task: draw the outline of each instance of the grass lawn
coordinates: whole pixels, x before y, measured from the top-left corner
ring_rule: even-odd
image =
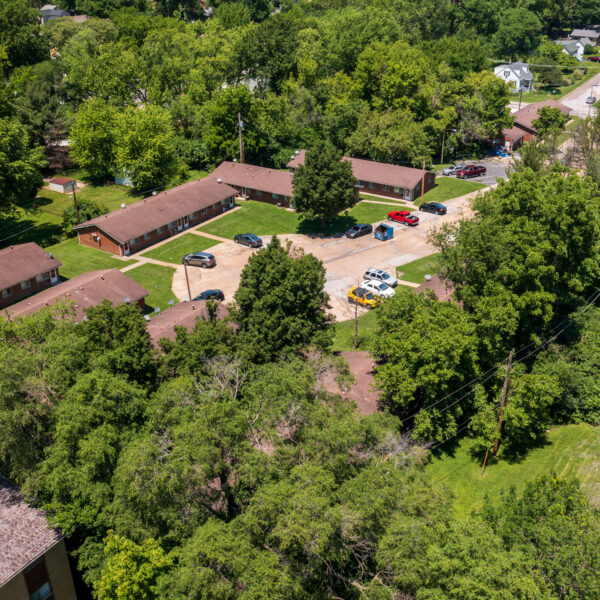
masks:
[[[425,279],[424,278],[426,274],[434,275],[437,271],[439,254],[436,253],[416,260],[396,268],[396,278],[415,283],[424,283]]]
[[[373,223],[386,220],[389,209],[384,205],[360,202],[348,211],[347,215],[342,213],[335,220],[327,222],[325,231],[322,230],[320,220],[314,220],[300,219],[296,213],[270,204],[256,201],[243,201],[240,209],[209,224],[196,228],[200,231],[226,238],[232,239],[236,234],[250,232],[259,235],[268,235],[292,233],[313,234],[333,234],[345,231],[357,223]]]
[[[583,77],[566,86],[545,86],[537,91],[522,94],[522,102],[537,102],[549,99],[553,99],[558,100],[578,87],[583,84],[595,75],[600,72],[600,65],[593,63],[584,63],[574,66],[575,69],[585,68],[585,73]],[[513,99],[517,102],[519,98],[518,94],[514,94]]]
[[[483,456],[474,459],[469,452],[473,440],[466,439],[461,442],[452,456],[447,454],[435,457],[426,468],[432,478],[449,487],[455,494],[455,509],[458,515],[465,516],[469,510],[482,507],[485,494],[495,499],[501,490],[514,485],[521,491],[526,482],[545,474],[555,473],[561,476],[576,476],[580,481],[584,492],[596,503],[600,503],[600,463],[597,458],[600,454],[600,428],[584,424],[553,428],[548,435],[548,443],[544,446],[531,450],[521,462],[510,463],[503,461],[488,466],[483,477],[480,476]]]
[[[443,202],[470,193],[488,186],[481,183],[460,179],[453,177],[440,177],[436,179],[435,187],[424,194],[424,202]],[[415,200],[415,204],[420,204],[420,197]]]
[[[137,282],[148,290],[150,294],[146,299],[147,306],[151,309],[158,307],[162,310],[169,308],[168,300],[173,300],[176,304],[178,301],[171,288],[173,276],[175,269],[163,266],[151,264],[144,264],[126,272],[126,275]]]
[[[61,276],[69,279],[88,271],[113,268],[122,268],[127,265],[138,261],[132,260],[123,261],[115,259],[112,255],[106,252],[78,244],[77,238],[71,238],[57,244],[44,248],[64,264],[59,270]]]
[[[369,350],[372,346],[377,323],[376,320],[376,309],[365,313],[358,317],[358,350]],[[354,350],[354,338],[355,324],[354,319],[343,321],[335,322],[335,336],[333,346],[333,351],[347,351]]]
[[[144,253],[141,255],[154,259],[179,265],[184,255],[191,253],[205,250],[217,244],[216,240],[206,238],[190,233],[186,234],[150,251]]]
[[[396,204],[397,203],[410,203],[410,200],[406,200],[391,198],[387,198],[369,195],[370,194],[360,194],[360,200],[368,200],[377,202],[392,203]],[[414,209],[406,205],[406,210],[412,211]]]

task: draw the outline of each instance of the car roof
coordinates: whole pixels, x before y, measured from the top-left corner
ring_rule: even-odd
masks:
[[[199,251],[191,254],[187,256],[197,256],[210,257],[214,256],[210,253],[202,251]]]
[[[430,202],[429,204],[433,206],[435,206],[445,208],[445,205],[442,204],[438,202]]]

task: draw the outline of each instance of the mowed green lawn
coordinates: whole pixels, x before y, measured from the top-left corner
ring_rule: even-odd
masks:
[[[437,177],[435,187],[424,194],[424,202],[443,202],[475,191],[487,186],[481,183],[460,179],[453,177]],[[421,197],[415,199],[415,204],[420,205]]]
[[[560,476],[574,476],[579,479],[583,490],[595,504],[600,504],[600,427],[593,427],[586,424],[562,426],[549,431],[547,445],[530,451],[521,462],[510,463],[502,461],[488,466],[483,477],[481,477],[481,467],[483,456],[474,459],[469,452],[473,440],[466,439],[461,442],[453,455],[445,454],[433,459],[426,469],[433,480],[449,487],[455,496],[454,505],[457,515],[464,516],[472,509],[480,508],[484,505],[486,495],[492,498],[497,498],[501,490],[506,489],[513,485],[519,490],[523,489],[526,483],[542,475],[554,473]]]
[[[266,235],[294,233],[315,234],[333,234],[345,231],[357,223],[373,223],[385,220],[389,211],[387,206],[369,203],[360,202],[348,211],[347,215],[343,213],[333,220],[327,222],[324,232],[320,220],[314,220],[300,219],[296,213],[270,204],[256,201],[245,201],[240,204],[240,209],[222,217],[206,225],[200,226],[196,230],[230,239],[239,233],[253,233],[259,235]]]
[[[372,310],[363,314],[358,317],[358,350],[367,350],[371,349],[373,342],[377,323],[376,311]],[[343,321],[335,322],[335,335],[332,349],[334,352],[354,350],[355,323],[354,319]]]
[[[400,266],[396,270],[396,278],[415,283],[424,283],[426,274],[434,275],[437,271],[438,267],[439,254],[436,253]]]
[[[163,245],[142,254],[142,256],[178,265],[181,264],[183,256],[187,254],[206,250],[219,243],[218,241],[191,233],[187,233]]]
[[[64,264],[59,270],[61,276],[69,279],[88,271],[113,268],[121,269],[127,265],[138,261],[132,260],[119,260],[115,258],[110,254],[106,252],[85,246],[79,244],[77,238],[72,238],[48,247],[45,249]]]
[[[176,304],[179,300],[173,293],[171,287],[175,269],[169,267],[151,264],[143,264],[126,272],[126,275],[147,289],[150,293],[146,300],[147,306],[151,309],[158,307],[162,310],[169,308],[169,300],[173,300]]]

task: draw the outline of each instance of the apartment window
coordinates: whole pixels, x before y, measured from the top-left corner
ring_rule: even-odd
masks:
[[[130,246],[134,246],[138,244],[139,242],[139,237],[138,239],[137,237],[130,240],[129,243]]]
[[[206,215],[207,213],[207,208],[203,208],[201,212],[202,215]]]
[[[382,190],[384,191],[388,191],[390,190],[389,186],[385,185],[383,187],[382,185]]]
[[[260,190],[256,190],[257,197],[258,196],[262,196],[262,191]]]
[[[168,229],[175,229],[177,226],[176,221],[171,221],[173,222],[168,223]]]
[[[279,197],[279,195],[274,193],[272,193],[272,198],[274,199],[278,199]]]
[[[357,187],[361,188],[364,187],[364,182],[362,180],[358,180],[356,184],[356,188]]]
[[[197,218],[198,216],[198,212],[193,212],[189,217],[190,220],[193,220]]]
[[[28,289],[30,286],[30,281],[28,280],[21,282],[21,289],[24,290]]]
[[[12,292],[10,288],[7,288],[2,290],[2,297],[5,298],[11,296]]]
[[[50,277],[49,271],[44,273],[36,275],[36,282],[39,283],[49,279]]]
[[[162,234],[164,230],[164,226],[163,228],[162,226],[157,228],[157,234]]]
[[[144,236],[144,240],[146,241],[150,240],[151,236],[151,234],[149,233],[145,233]]]
[[[290,201],[290,197],[286,196],[284,196],[284,200],[285,202],[289,202]]]
[[[371,189],[375,189],[376,186],[375,183],[371,182],[369,182],[368,187]]]
[[[53,596],[50,582],[45,561],[43,557],[25,572],[24,571],[24,576],[31,600],[47,600]]]
[[[394,188],[394,192],[398,194],[402,194],[403,192],[402,188],[395,186]]]
[[[217,210],[219,208],[219,204],[217,203],[216,203],[212,205],[213,210]]]

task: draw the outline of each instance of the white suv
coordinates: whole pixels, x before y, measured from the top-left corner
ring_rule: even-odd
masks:
[[[389,287],[395,288],[398,284],[397,279],[393,277],[383,270],[371,267],[367,269],[364,275],[364,280],[369,280],[386,283]]]
[[[366,280],[362,282],[360,287],[364,288],[370,291],[377,296],[384,298],[392,298],[395,294],[395,290],[388,285],[386,283],[372,280]]]

